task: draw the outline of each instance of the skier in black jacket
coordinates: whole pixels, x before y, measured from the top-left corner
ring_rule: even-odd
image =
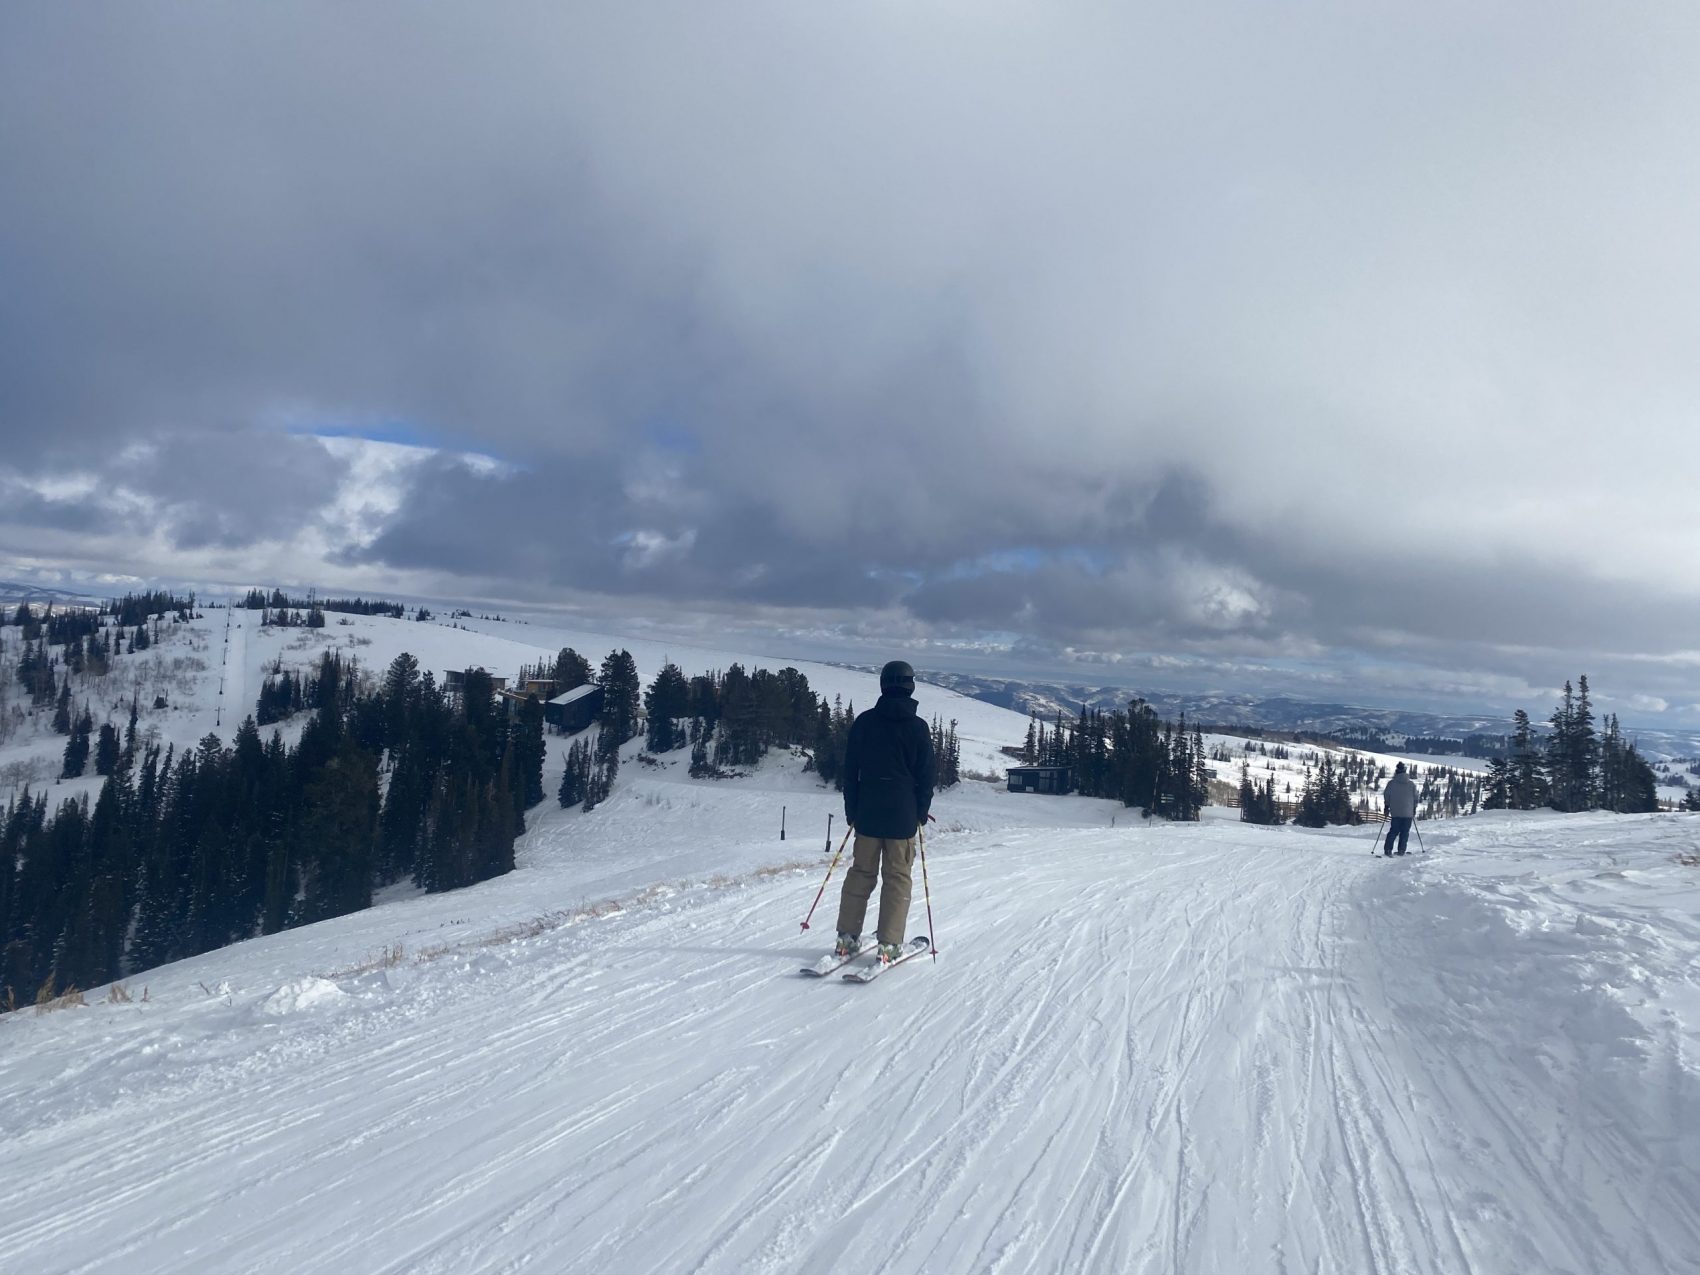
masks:
[[[838,922],[837,950],[844,955],[860,950],[862,926],[875,883],[882,878],[878,930],[881,961],[893,961],[901,952],[911,895],[911,874],[917,829],[927,820],[933,793],[934,763],[930,729],[916,714],[913,668],[903,661],[888,662],[880,672],[881,695],[874,708],[857,715],[850,730],[844,763],[843,784],[846,820],[855,831],[854,861],[843,884]]]

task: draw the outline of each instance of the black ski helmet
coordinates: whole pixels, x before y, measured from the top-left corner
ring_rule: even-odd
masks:
[[[915,677],[913,667],[900,659],[885,663],[880,674],[880,687],[882,693],[895,692],[912,695],[915,687]]]

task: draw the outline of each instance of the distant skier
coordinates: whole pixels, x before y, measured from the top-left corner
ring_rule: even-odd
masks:
[[[1389,827],[1384,844],[1384,856],[1392,856],[1395,838],[1398,842],[1397,854],[1405,856],[1410,832],[1416,815],[1418,796],[1417,787],[1407,775],[1405,763],[1396,764],[1394,776],[1386,785],[1383,794],[1384,808],[1389,817]]]
[[[846,820],[855,831],[853,862],[842,887],[836,950],[843,955],[859,950],[866,909],[877,880],[882,877],[878,929],[881,961],[889,962],[901,955],[911,894],[911,875],[917,830],[927,819],[933,793],[934,765],[931,735],[913,700],[914,671],[907,662],[891,661],[880,670],[881,696],[874,707],[856,716],[849,734],[843,770],[843,786]]]

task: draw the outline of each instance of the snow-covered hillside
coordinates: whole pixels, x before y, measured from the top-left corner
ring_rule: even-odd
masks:
[[[331,649],[357,662],[367,675],[379,677],[397,654],[409,651],[441,683],[448,672],[478,665],[507,678],[569,646],[597,665],[610,650],[629,649],[646,685],[669,658],[689,675],[742,664],[746,669],[797,667],[823,699],[841,697],[846,706],[869,707],[879,692],[876,675],[839,666],[529,623],[464,618],[423,622],[385,617],[331,614],[324,629],[260,625],[260,612],[208,606],[187,623],[163,622],[158,643],[147,651],[119,656],[106,676],[77,681],[75,703],[88,703],[95,724],[126,725],[132,701],[138,703],[143,737],[183,750],[212,732],[229,742],[242,718],[252,712],[267,675],[280,669],[309,670]],[[55,799],[95,793],[100,781],[92,772],[77,780],[58,781],[65,738],[50,730],[51,709],[24,716],[27,703],[14,685],[8,697],[15,725],[0,735],[0,802],[24,789],[52,785]],[[922,717],[956,720],[964,772],[1001,776],[1012,761],[1001,749],[1024,741],[1029,719],[1020,714],[922,681],[916,693]],[[1206,747],[1229,759],[1209,764],[1215,778],[1236,789],[1242,760],[1249,760],[1254,781],[1274,776],[1280,800],[1294,801],[1318,760],[1331,750],[1312,745],[1282,745],[1212,733]],[[1389,772],[1398,760],[1408,760],[1419,780],[1445,770],[1480,771],[1486,764],[1474,759],[1363,753]],[[0,627],[0,666],[15,665],[22,645],[17,627]],[[1379,809],[1378,787],[1354,789],[1359,805]],[[282,726],[290,741],[299,733],[302,718]]]
[[[807,935],[797,929],[829,863],[827,828],[841,801],[786,754],[735,780],[691,780],[683,753],[645,762],[634,740],[611,798],[592,811],[535,808],[512,874],[439,896],[394,887],[370,910],[229,947],[88,993],[88,1005],[0,1017],[0,1267],[36,1272],[265,1271],[876,1271],[1688,1271],[1700,1229],[1700,818],[1490,814],[1422,825],[1428,852],[1393,861],[1372,854],[1371,829],[1252,828],[1217,810],[1200,825],[1153,824],[1111,802],[1018,795],[972,781],[940,795],[927,859],[939,960],[914,962],[867,988],[795,973],[830,941],[842,865]],[[158,736],[184,745],[248,712],[268,669],[309,666],[334,645],[375,673],[406,649],[437,675],[475,663],[508,675],[567,644],[593,659],[624,646],[647,680],[669,657],[689,671],[787,661],[495,622],[452,626],[356,616],[321,630],[259,628],[255,613],[213,610],[133,660],[106,690],[160,686],[169,706],[143,719]],[[1027,727],[1023,716],[923,685],[922,713],[958,720],[967,770],[998,770]],[[817,692],[871,704],[871,675],[798,662]],[[56,751],[56,738],[33,720],[6,745],[12,757]],[[1235,782],[1244,741],[1212,736],[1220,778]],[[930,927],[918,888],[910,932]],[[1303,775],[1298,749],[1276,771]]]
[[[825,814],[837,804],[790,758],[775,757],[749,778],[710,783],[628,761],[613,799],[593,812],[538,811],[512,874],[450,895],[393,898],[369,911],[227,948],[132,980],[127,1002],[0,1018],[0,1250],[7,1270],[42,1272],[894,1271],[1689,1272],[1700,1238],[1700,868],[1676,860],[1695,853],[1700,821],[1687,816],[1484,816],[1427,825],[1429,855],[1372,857],[1366,831],[1150,824],[1108,802],[1013,795],[973,783],[942,795],[927,858],[940,958],[908,964],[867,988],[797,976],[830,937],[836,880],[809,935],[797,927],[825,872]],[[910,932],[928,928],[919,889]]]
[[[797,667],[818,695],[869,708],[878,694],[877,676],[829,665],[623,639],[618,636],[493,621],[421,622],[384,617],[330,615],[325,628],[260,626],[260,612],[209,606],[188,623],[164,622],[159,643],[147,651],[118,657],[106,677],[77,683],[76,706],[88,700],[96,727],[107,720],[122,728],[134,698],[139,704],[143,734],[183,749],[212,731],[228,742],[243,717],[252,712],[267,673],[280,668],[311,669],[328,649],[356,659],[367,673],[379,677],[398,653],[409,652],[441,683],[446,672],[478,665],[507,678],[571,645],[595,665],[612,650],[629,648],[646,685],[669,657],[689,675],[741,664],[747,669]],[[1027,718],[925,683],[916,692],[923,718],[957,719],[963,769],[1000,774],[1010,760],[998,750],[1022,742]],[[65,740],[49,729],[50,709],[21,719],[0,745],[0,802],[25,787],[55,783]],[[0,663],[16,663],[21,646],[20,629],[0,626]],[[94,792],[99,782],[93,775],[57,786],[55,798]],[[10,701],[25,708],[14,685]],[[155,711],[156,696],[167,706]]]

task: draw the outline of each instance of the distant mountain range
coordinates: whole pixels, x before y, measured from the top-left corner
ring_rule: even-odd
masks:
[[[1265,697],[1249,694],[1178,694],[1150,691],[1140,695],[1161,717],[1174,719],[1184,712],[1189,722],[1207,729],[1249,728],[1283,732],[1308,732],[1337,739],[1373,739],[1395,749],[1411,738],[1458,740],[1463,755],[1489,756],[1490,742],[1510,733],[1512,724],[1508,717],[1433,713],[1305,701],[1285,696]],[[1123,709],[1137,694],[1126,687],[1002,679],[946,672],[917,672],[920,679],[994,705],[1051,719],[1060,711],[1066,719],[1076,716],[1083,704],[1091,710]],[[1625,730],[1650,757],[1700,755],[1700,733],[1643,729]],[[1539,725],[1545,716],[1538,706],[1530,706],[1531,715]]]
[[[48,587],[0,580],[0,602],[12,607],[22,602],[41,603],[53,602],[82,606],[98,605],[102,600],[89,595]]]

